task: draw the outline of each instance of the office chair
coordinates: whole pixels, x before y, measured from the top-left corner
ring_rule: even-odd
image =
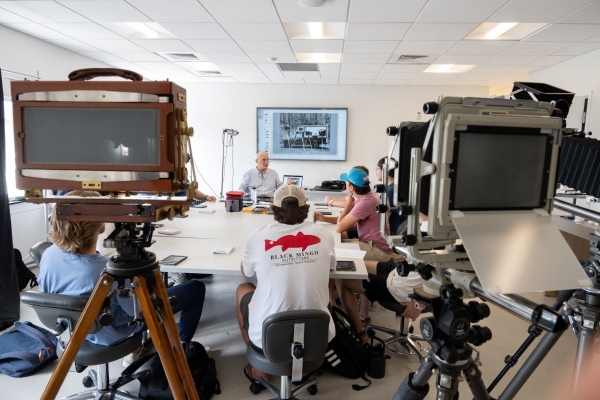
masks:
[[[420,341],[425,341],[425,339],[417,335],[412,335],[413,329],[409,318],[407,318],[402,315],[406,307],[400,303],[383,300],[378,300],[381,306],[386,309],[395,312],[400,318],[398,331],[393,329],[376,325],[368,325],[367,329],[371,329],[392,335],[383,341],[386,347],[397,354],[408,355],[417,355],[421,360],[423,357],[421,351]],[[399,352],[392,349],[387,346],[392,343],[398,343],[407,351],[404,353]],[[430,312],[428,307],[422,312]]]
[[[43,241],[36,244],[29,250],[29,254],[38,266],[39,266],[41,258],[43,253],[48,247],[52,246],[52,242]]]
[[[110,395],[112,389],[109,382],[108,363],[122,358],[136,350],[142,342],[142,332],[132,336],[117,344],[109,346],[99,345],[84,341],[75,359],[75,367],[77,372],[81,372],[89,366],[96,366],[96,370],[90,370],[83,380],[83,385],[88,388],[95,386],[96,388],[66,397],[70,400],[101,399],[104,394]],[[21,301],[26,305],[32,307],[44,325],[57,333],[57,337],[68,330],[70,337],[80,316],[85,308],[88,299],[83,297],[62,295],[31,291],[26,291],[21,296]],[[115,393],[115,399],[129,400],[138,399],[138,397],[132,396],[124,391],[120,390]],[[97,333],[103,326],[98,317],[89,333]],[[67,344],[59,337],[57,349],[57,355],[61,355]]]
[[[309,373],[317,369],[323,364],[328,344],[328,336],[330,316],[327,312],[319,310],[298,310],[277,313],[270,316],[263,322],[262,333],[262,350],[250,342],[247,348],[247,359],[253,367],[268,374],[281,376],[281,386],[279,390],[269,382],[259,378],[255,380],[266,387],[279,399],[290,399],[304,388],[308,388],[309,394],[313,395],[317,393],[317,379],[309,377],[293,389],[291,387],[292,374],[299,378],[304,373]],[[251,390],[255,393],[252,385]]]

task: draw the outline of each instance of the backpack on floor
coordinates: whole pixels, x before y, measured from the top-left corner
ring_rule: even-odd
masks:
[[[29,376],[43,369],[57,359],[56,351],[57,341],[56,336],[47,330],[37,326],[27,321],[21,323],[17,321],[11,329],[4,332],[0,335],[0,373],[13,377],[24,377]]]
[[[352,385],[353,390],[362,390],[370,385],[371,381],[367,379],[365,375],[369,361],[368,349],[362,344],[357,334],[351,328],[350,320],[349,316],[340,309],[334,306],[331,311],[331,315],[335,326],[336,333],[334,338],[329,342],[325,358],[325,363],[331,367],[336,374],[352,379],[361,378],[369,383],[366,386]]]
[[[113,386],[118,387],[122,385],[123,380],[130,381],[136,379],[140,380],[140,387],[139,398],[147,400],[174,400],[162,363],[158,354],[149,354],[140,358],[134,362],[122,372],[121,376]],[[215,394],[220,394],[220,384],[217,377],[215,360],[208,356],[203,345],[197,342],[191,342],[188,346],[184,346],[185,353],[189,368],[197,390],[200,400],[208,400]],[[153,358],[149,368],[140,372],[132,374],[151,358]]]
[[[14,248],[15,260],[15,266],[16,264],[19,291],[21,291],[27,287],[28,284],[30,288],[32,288],[38,285],[37,279],[35,274],[26,266],[22,259],[22,255],[18,249]]]

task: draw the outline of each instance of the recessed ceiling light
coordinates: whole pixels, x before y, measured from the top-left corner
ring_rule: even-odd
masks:
[[[158,38],[160,34],[143,23],[139,22],[130,22],[129,25],[144,35],[149,38]]]
[[[296,58],[299,63],[341,63],[342,54],[340,53],[294,53]]]
[[[324,0],[298,0],[298,4],[305,7],[320,7],[324,5]]]
[[[309,29],[311,37],[315,39],[319,39],[322,38],[323,34],[323,24],[320,22],[309,22]]]
[[[486,39],[492,40],[495,39],[517,25],[517,23],[500,23],[495,27],[493,28],[485,35]]]
[[[444,64],[432,64],[426,69],[422,72],[429,73],[461,73],[466,71],[474,67],[476,65],[466,65]]]

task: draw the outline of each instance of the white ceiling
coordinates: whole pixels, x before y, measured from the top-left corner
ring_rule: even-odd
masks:
[[[7,26],[116,67],[134,70],[151,79],[170,79],[177,82],[212,82],[333,84],[508,86],[515,80],[527,80],[530,73],[600,48],[600,0],[325,0],[324,7],[308,8],[300,6],[296,0],[56,0],[16,1],[0,0],[0,24]],[[549,24],[522,40],[498,41],[463,40],[483,22],[512,22]],[[290,39],[283,24],[309,22],[342,23],[344,34],[337,39]],[[341,64],[320,64],[320,72],[281,72],[270,58],[277,57],[276,62],[295,63],[308,53],[341,53]],[[193,65],[166,61],[158,52],[178,52],[193,53],[202,61],[210,61],[218,67],[222,77],[199,77],[193,73]],[[430,64],[396,64],[399,55],[428,55],[429,63],[477,65],[464,73],[437,74],[423,72]],[[146,23],[162,35],[156,39],[145,38],[127,23]]]

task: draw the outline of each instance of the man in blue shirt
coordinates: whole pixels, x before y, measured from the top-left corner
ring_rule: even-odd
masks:
[[[257,196],[262,197],[273,197],[274,193],[282,184],[277,172],[274,170],[268,168],[269,164],[269,155],[264,152],[259,152],[256,157],[256,167],[253,168],[244,173],[239,189],[240,190],[245,192],[248,197],[253,189],[257,189]],[[286,183],[289,184],[293,184],[293,177]]]
[[[397,235],[401,223],[403,219],[396,209],[388,213],[388,217],[390,228],[390,233],[393,235]],[[389,204],[392,208],[394,205],[393,201],[394,183],[394,178],[395,168],[388,169],[388,184],[387,193]],[[376,174],[378,181],[383,181],[383,167],[387,157],[383,157],[378,161],[376,169]],[[392,161],[396,162],[396,160],[392,158]]]

